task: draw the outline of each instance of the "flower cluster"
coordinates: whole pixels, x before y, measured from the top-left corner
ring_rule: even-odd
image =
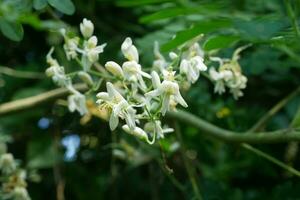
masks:
[[[85,95],[81,93],[73,87],[71,76],[76,75],[85,83],[92,88],[94,84],[93,79],[88,72],[93,64],[98,61],[100,52],[102,53],[106,44],[98,45],[98,40],[96,36],[93,36],[94,26],[92,22],[86,19],[80,24],[80,29],[83,39],[76,37],[70,37],[65,29],[61,29],[60,32],[64,38],[65,43],[63,46],[66,56],[68,60],[75,60],[81,65],[82,69],[74,74],[66,74],[64,66],[61,66],[56,59],[53,58],[52,55],[54,48],[51,49],[47,56],[47,62],[49,65],[48,69],[46,70],[46,74],[58,85],[67,88],[71,94],[68,98],[68,107],[71,112],[78,111],[82,115],[87,114],[86,99]]]
[[[151,144],[158,138],[163,138],[165,133],[172,132],[172,128],[162,128],[161,119],[169,110],[174,110],[178,104],[184,107],[188,106],[180,92],[180,83],[184,82],[193,83],[198,79],[201,71],[205,71],[208,69],[203,62],[202,52],[197,42],[193,44],[180,56],[174,52],[169,53],[170,61],[168,61],[159,51],[158,43],[155,44],[154,53],[156,58],[150,73],[145,72],[139,61],[139,53],[131,38],[126,38],[121,46],[121,50],[126,60],[121,65],[111,60],[104,65],[107,71],[117,78],[114,82],[107,82],[106,87],[108,92],[101,92],[97,94],[98,101],[97,102],[101,108],[106,108],[110,114],[109,124],[112,131],[118,126],[120,118],[126,122],[122,127],[124,131],[146,141]],[[176,75],[176,70],[180,70],[180,74]],[[151,135],[152,140],[148,139]]]
[[[47,61],[50,66],[45,72],[60,86],[65,87],[72,93],[68,98],[68,107],[71,112],[76,111],[83,115],[87,113],[86,102],[86,97],[74,88],[72,82],[74,76],[78,76],[81,80],[89,86],[88,95],[96,91],[97,103],[101,111],[105,110],[108,114],[108,118],[110,129],[115,130],[121,124],[122,129],[127,133],[137,137],[151,144],[153,144],[157,138],[163,138],[165,134],[174,130],[162,124],[162,119],[168,111],[175,110],[177,106],[188,107],[188,106],[181,93],[182,89],[186,89],[198,80],[201,73],[205,74],[208,69],[204,62],[204,53],[197,41],[184,44],[178,51],[169,53],[168,58],[163,55],[159,49],[159,44],[155,41],[154,48],[154,54],[155,58],[151,68],[145,68],[140,62],[140,57],[138,49],[134,44],[131,38],[127,37],[121,45],[120,49],[124,58],[122,64],[112,60],[107,62],[102,66],[99,62],[99,54],[103,52],[106,44],[98,45],[98,40],[96,36],[93,36],[94,26],[91,21],[84,19],[80,26],[82,37],[74,36],[71,38],[65,29],[60,30],[65,42],[63,46],[68,60],[75,60],[81,67],[80,71],[65,73],[65,68],[58,63],[52,56],[53,48],[49,53],[47,57]],[[217,72],[213,67],[208,71],[211,78],[216,84],[215,91],[221,93],[225,91],[225,86],[229,87],[234,96],[237,97],[242,96],[241,89],[245,88],[247,79],[242,75],[237,60],[238,54],[229,62],[219,59],[221,64]],[[106,91],[97,92],[103,80],[106,82]]]
[[[28,200],[30,200],[30,198],[26,188],[27,187],[26,178],[26,172],[18,167],[18,164],[11,153],[7,153],[7,148],[5,143],[4,142],[0,142],[0,169],[1,173],[0,178],[1,178],[2,186],[0,192],[0,196],[4,199]]]
[[[238,49],[234,52],[232,59],[224,59],[217,57],[211,57],[211,60],[219,63],[219,67],[217,71],[213,66],[209,70],[209,75],[212,80],[215,84],[214,92],[221,94],[225,92],[226,91],[225,87],[228,87],[234,98],[237,99],[243,95],[242,89],[246,88],[247,81],[247,77],[242,74],[242,71],[238,61],[239,56],[238,55],[241,50],[243,50],[243,47]]]

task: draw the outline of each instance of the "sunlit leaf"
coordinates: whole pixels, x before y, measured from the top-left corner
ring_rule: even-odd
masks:
[[[168,51],[179,46],[192,39],[200,35],[200,34],[204,34],[215,31],[222,28],[227,28],[231,26],[232,24],[230,20],[227,20],[225,19],[223,20],[204,21],[202,22],[197,24],[191,28],[183,31],[178,32],[175,37],[175,38],[168,42],[163,45],[162,44],[161,50],[164,51]]]
[[[206,40],[203,46],[203,49],[207,51],[215,49],[225,48],[230,46],[238,41],[240,38],[239,36],[229,35],[216,35],[218,36],[214,36],[207,39],[209,40]]]
[[[139,21],[142,23],[148,23],[153,22],[159,20],[175,17],[182,15],[189,15],[199,13],[204,13],[209,11],[207,10],[211,10],[206,6],[201,6],[203,7],[199,7],[193,8],[195,7],[180,8],[174,7],[176,8],[169,8],[162,10],[159,11],[155,13],[141,17]]]

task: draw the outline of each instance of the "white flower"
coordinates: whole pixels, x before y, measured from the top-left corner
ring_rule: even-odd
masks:
[[[130,61],[136,61],[138,64],[139,60],[139,56],[137,48],[133,45],[132,40],[130,37],[127,37],[122,44],[121,47],[122,52],[126,59],[128,59]]]
[[[112,83],[108,82],[107,82],[106,86],[107,88],[107,92],[101,92],[97,94],[97,99],[98,97],[97,103],[101,105],[99,106],[104,106],[109,108],[112,109],[112,110],[109,121],[110,129],[113,130],[117,127],[119,122],[119,118],[124,119],[129,127],[131,128],[129,129],[134,129],[135,127],[135,115],[136,111],[135,110],[114,87]]]
[[[0,160],[0,168],[4,174],[9,174],[15,171],[16,169],[16,164],[14,160],[13,155],[9,153],[8,153],[1,155]]]
[[[77,57],[77,51],[79,42],[79,38],[77,37],[73,37],[75,38],[66,38],[65,40],[65,44],[63,46],[65,52],[68,60],[69,60],[73,59]]]
[[[106,43],[105,43],[101,45],[97,46],[98,40],[96,36],[92,36],[87,42],[87,44],[85,50],[87,56],[89,61],[92,63],[97,62],[99,58],[99,54],[103,52],[106,45]]]
[[[87,38],[91,37],[94,31],[94,27],[93,23],[89,20],[88,20],[85,18],[84,18],[82,23],[80,25],[80,30],[82,34],[85,38]]]
[[[111,61],[110,61],[106,63],[105,66],[105,67],[109,72],[118,77],[122,77],[124,76],[123,71],[120,65],[115,62]]]
[[[161,96],[162,98],[162,106],[161,111],[162,115],[166,115],[165,114],[169,109],[170,111],[171,99],[172,97],[174,101],[175,102],[180,104],[184,107],[188,107],[187,103],[185,101],[181,95],[179,90],[179,86],[178,83],[173,80],[172,79],[172,74],[174,77],[174,73],[172,72],[168,73],[166,73],[164,74],[165,78],[165,80],[155,89],[145,94],[146,97],[154,98],[155,97]]]
[[[136,61],[126,61],[128,62],[124,62],[122,66],[124,74],[124,77],[125,79],[134,83],[136,83],[138,82],[141,89],[144,90],[147,88],[145,83],[143,79],[143,77],[149,78],[150,80],[151,76],[150,75],[142,71],[141,67],[140,63],[139,65]]]
[[[215,93],[221,94],[225,92],[225,86],[223,78],[224,78],[223,74],[216,71],[214,67],[213,67],[209,69],[209,74],[212,80],[215,81],[215,85],[214,90]]]
[[[65,70],[64,72],[64,67],[59,65],[59,64],[56,59],[54,59],[52,58],[52,54],[54,50],[54,48],[51,48],[51,49],[47,55],[47,62],[50,66],[51,67],[47,68],[46,73],[47,76],[52,77],[52,79],[57,85],[62,86],[68,87],[71,85],[71,81],[70,78],[66,77]]]
[[[71,113],[72,112],[77,111],[81,114],[79,115],[83,115],[87,113],[88,113],[88,111],[86,105],[86,99],[84,95],[77,91],[74,91],[73,94],[68,97],[68,107]]]
[[[28,193],[26,189],[26,188],[18,186],[14,188],[12,195],[15,200],[30,200],[29,194]]]
[[[171,128],[162,128],[161,125],[161,121],[157,120],[153,121],[155,122],[149,122],[145,124],[144,129],[147,133],[152,133],[153,136],[155,131],[157,139],[162,138],[164,138],[164,134],[173,132],[175,130]]]
[[[243,96],[243,92],[241,90],[246,88],[247,78],[244,76],[240,74],[239,74],[236,76],[230,81],[228,83],[228,87],[230,88],[230,92],[232,93],[234,98],[237,99],[242,96]]]
[[[203,58],[199,56],[195,56],[187,60],[188,59],[183,59],[180,64],[180,73],[186,75],[188,82],[193,83],[195,83],[198,79],[200,75],[200,71],[205,71],[207,70],[207,66],[204,64],[203,59]]]
[[[144,140],[148,142],[149,142],[149,139],[147,133],[142,129],[138,127],[136,127],[132,129],[127,125],[123,125],[122,128],[126,133],[133,135],[139,138],[140,139]]]

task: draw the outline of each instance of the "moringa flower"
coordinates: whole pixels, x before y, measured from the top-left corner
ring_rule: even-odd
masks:
[[[89,61],[92,63],[97,62],[99,58],[99,54],[103,52],[106,45],[106,43],[105,43],[101,45],[97,46],[98,40],[96,36],[91,36],[93,37],[90,37],[85,48],[85,52]]]
[[[110,129],[113,130],[117,127],[119,122],[119,118],[124,119],[130,129],[134,129],[135,127],[135,115],[136,111],[135,110],[124,98],[115,88],[112,83],[108,82],[107,82],[106,86],[107,88],[107,92],[101,92],[97,94],[97,99],[98,97],[97,103],[107,108],[111,109],[111,113],[109,121]]]
[[[162,106],[161,111],[162,115],[166,115],[164,114],[170,109],[171,97],[177,103],[181,104],[184,107],[188,107],[187,103],[185,101],[181,95],[179,90],[179,86],[177,82],[174,79],[173,81],[174,72],[165,72],[164,75],[165,79],[160,85],[158,81],[156,81],[156,82],[158,86],[157,88],[145,94],[146,97],[154,98],[155,97],[161,96],[162,98]]]
[[[143,77],[145,77],[151,79],[151,76],[145,72],[142,71],[141,67],[140,63],[139,65],[136,61],[126,61],[128,62],[124,62],[122,66],[124,74],[124,78],[129,81],[134,83],[138,83],[138,86],[143,90],[145,90],[147,88],[145,83],[143,79]]]
[[[87,113],[88,113],[88,111],[86,105],[86,99],[84,95],[79,92],[75,90],[72,95],[71,94],[68,98],[68,107],[71,113],[72,112],[77,111],[81,114],[79,115],[83,115]]]
[[[11,153],[7,153],[0,156],[0,168],[3,174],[10,174],[15,171],[17,166],[16,165],[13,155]]]

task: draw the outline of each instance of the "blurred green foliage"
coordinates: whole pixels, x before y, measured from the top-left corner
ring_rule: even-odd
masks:
[[[75,28],[84,17],[92,20],[96,28],[96,34],[101,41],[109,44],[101,57],[102,64],[111,59],[120,60],[120,45],[126,36],[134,38],[141,53],[141,60],[150,66],[153,56],[153,42],[157,41],[162,45],[161,49],[166,53],[200,34],[202,47],[206,50],[229,58],[236,47],[251,44],[249,48],[242,53],[240,63],[249,80],[244,97],[237,102],[229,95],[220,96],[213,93],[213,85],[205,79],[199,80],[185,96],[189,104],[189,111],[214,124],[234,131],[246,131],[277,102],[298,87],[300,82],[300,36],[298,31],[300,15],[300,0],[266,0],[262,1],[244,0],[135,0],[47,0],[0,0],[0,29],[3,34],[0,38],[0,64],[22,71],[32,71],[44,73],[45,68],[45,56],[51,46],[57,46],[62,40],[56,30],[61,27]],[[86,125],[80,125],[80,115],[69,113],[63,102],[58,102],[0,118],[0,133],[12,136],[14,142],[10,143],[9,148],[25,167],[38,170],[42,178],[40,183],[29,183],[29,191],[33,199],[55,199],[58,185],[63,181],[65,185],[65,199],[83,200],[99,199],[194,199],[194,194],[178,148],[176,134],[170,134],[160,143],[150,147],[119,131],[111,133],[106,123],[96,118],[91,119]],[[187,156],[196,170],[196,178],[204,199],[240,200],[273,199],[300,199],[300,178],[292,176],[282,169],[250,152],[236,145],[205,137],[205,134],[191,127],[181,124],[181,128]],[[50,79],[22,79],[3,75],[0,68],[0,103],[31,96],[55,88]],[[265,130],[274,130],[289,126],[298,109],[300,98],[296,97],[266,125]],[[67,150],[61,144],[62,138],[75,135],[80,136],[80,146],[71,160],[66,159]],[[258,145],[257,147],[285,162],[288,144]],[[300,161],[297,153],[292,163],[295,168],[300,168]],[[63,50],[57,47],[57,57],[63,61]],[[292,125],[299,124],[299,111]],[[70,68],[70,64],[64,61],[63,65]],[[169,173],[168,168],[172,169],[173,173]]]

